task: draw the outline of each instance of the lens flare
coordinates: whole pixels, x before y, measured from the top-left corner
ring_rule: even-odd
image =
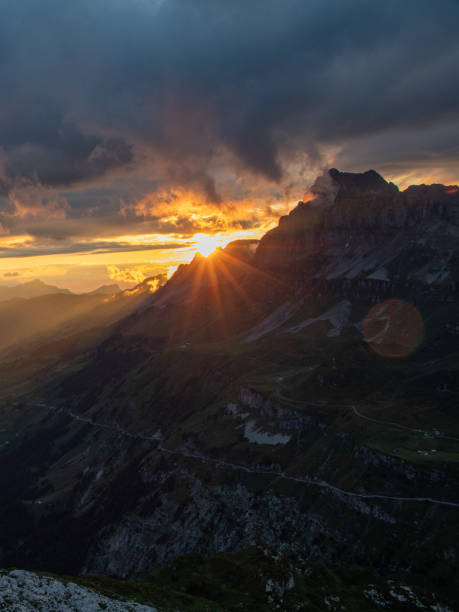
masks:
[[[363,324],[363,338],[375,352],[383,357],[400,358],[408,356],[421,344],[424,336],[424,325],[422,317],[418,309],[402,299],[391,299],[374,305],[365,318]]]

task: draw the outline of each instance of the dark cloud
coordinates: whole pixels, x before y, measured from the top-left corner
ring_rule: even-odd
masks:
[[[201,189],[208,201],[218,203],[222,200],[216,163],[225,153],[227,170],[236,174],[244,168],[275,183],[281,183],[293,152],[305,151],[312,166],[324,164],[323,147],[336,145],[350,151],[355,141],[356,152],[340,159],[360,168],[385,165],[398,156],[405,165],[416,163],[420,152],[414,147],[401,147],[396,133],[422,132],[424,158],[434,157],[438,164],[458,162],[459,152],[440,132],[455,129],[459,116],[459,39],[457,32],[459,5],[456,0],[445,0],[439,5],[428,0],[369,2],[365,0],[257,0],[232,2],[163,0],[82,0],[74,2],[22,0],[3,4],[0,28],[0,146],[3,150],[0,195],[23,178],[50,186],[70,186],[143,165],[150,166],[152,179],[159,184],[182,184]],[[98,199],[92,214],[113,213],[113,200]],[[75,195],[70,198],[70,215],[86,215],[86,207]]]
[[[187,243],[177,243],[134,244],[127,244],[120,242],[111,242],[95,241],[84,243],[72,243],[64,245],[48,245],[36,246],[38,245],[19,247],[4,247],[0,248],[0,258],[19,257],[31,257],[43,255],[70,254],[87,253],[116,253],[170,249],[177,249],[189,246]],[[16,276],[15,272],[10,274],[7,273],[3,276]]]
[[[337,157],[336,164],[347,167],[351,170],[359,170],[361,166],[361,160],[366,158],[368,167],[377,166],[380,171],[391,176],[408,168],[414,172],[418,171],[420,175],[431,172],[447,176],[451,166],[457,167],[459,159],[459,142],[457,136],[459,132],[459,121],[450,121],[443,123],[420,127],[416,129],[394,129],[381,132],[376,140],[370,135],[365,135],[344,147]],[[438,176],[437,181],[443,180],[443,176]]]
[[[82,181],[86,181],[103,176],[109,171],[129,164],[133,159],[132,146],[120,138],[105,140],[101,138],[84,134],[73,126],[68,126],[57,123],[55,132],[40,140],[37,134],[28,134],[23,136],[23,142],[15,145],[9,145],[7,140],[2,142],[7,155],[7,159],[4,168],[4,175],[3,182],[6,187],[14,187],[16,179],[26,179],[37,182],[44,186],[69,186]]]

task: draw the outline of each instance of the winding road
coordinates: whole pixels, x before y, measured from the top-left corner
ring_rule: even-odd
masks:
[[[289,398],[278,392],[275,394],[279,400],[284,402],[301,406],[314,407],[323,408],[327,406],[338,408],[343,408],[352,410],[354,414],[358,417],[374,423],[400,429],[406,430],[411,432],[438,439],[445,439],[459,442],[459,437],[451,436],[444,433],[435,427],[431,431],[427,431],[410,427],[399,423],[368,417],[360,412],[355,405],[334,403],[302,401]]]
[[[426,436],[434,438],[446,439],[450,440],[459,441],[459,437],[449,436],[444,434],[435,428],[430,432],[419,429],[415,429],[404,425],[393,422],[376,419],[369,417],[363,414],[358,411],[355,405],[352,405],[351,407],[355,415],[361,418],[375,423],[406,430]]]
[[[285,480],[317,487],[328,491],[340,497],[344,496],[362,499],[389,501],[430,503],[440,505],[459,508],[459,502],[443,500],[427,497],[411,497],[371,493],[360,493],[343,489],[325,481],[305,476],[297,476],[288,474],[282,471],[264,469],[259,467],[253,468],[242,464],[230,462],[183,449],[169,449],[158,443],[156,450],[167,454],[195,460],[221,467],[253,474],[273,476]],[[97,428],[107,429],[124,436],[135,439],[158,442],[163,438],[157,433],[150,435],[139,433],[134,434],[116,425],[99,423],[69,411],[65,412],[74,419]]]

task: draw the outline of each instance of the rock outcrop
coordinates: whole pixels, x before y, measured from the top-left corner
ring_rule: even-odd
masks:
[[[398,279],[413,280],[430,285],[457,282],[459,254],[459,189],[454,186],[430,185],[412,186],[401,193],[393,183],[387,182],[373,170],[360,174],[353,174],[331,169],[315,181],[305,198],[289,215],[281,218],[278,226],[263,237],[256,252],[256,266],[283,274],[301,271],[311,278],[366,278],[389,281]]]

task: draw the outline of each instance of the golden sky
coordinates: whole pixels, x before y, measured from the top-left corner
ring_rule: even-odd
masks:
[[[303,186],[312,182],[313,174],[298,165],[292,165],[288,187],[242,174],[218,186],[227,199],[209,203],[202,191],[171,187],[166,190],[139,194],[137,177],[133,197],[125,197],[130,188],[118,178],[102,186],[88,185],[63,193],[26,184],[17,189],[10,197],[14,205],[10,212],[3,213],[0,240],[0,284],[9,285],[26,282],[38,278],[47,283],[79,292],[90,291],[104,284],[117,283],[122,289],[133,286],[146,278],[165,272],[171,274],[179,264],[190,262],[197,252],[206,255],[218,247],[225,247],[231,240],[260,238],[267,230],[276,225],[280,216],[289,212],[303,196]],[[395,173],[388,178],[403,188],[413,183],[452,182],[455,173],[433,168],[429,170]],[[84,215],[74,215],[75,203],[83,202]]]
[[[104,187],[104,200],[99,204],[100,188],[88,187],[62,195],[55,193],[50,197],[51,190],[38,190],[27,186],[13,194],[14,207],[10,214],[3,214],[3,231],[0,235],[0,284],[16,284],[39,278],[45,282],[79,292],[92,290],[103,284],[117,283],[121,288],[130,287],[150,276],[165,272],[170,274],[179,264],[190,262],[197,252],[206,255],[218,247],[225,247],[231,240],[259,238],[276,223],[280,214],[286,214],[295,203],[270,193],[270,187],[262,189],[263,199],[248,200],[244,195],[238,199],[215,203],[208,203],[199,191],[193,192],[177,188],[162,193],[152,192],[130,200],[120,196],[116,189],[119,182],[118,178],[112,188]],[[73,216],[71,207],[78,196],[85,201],[84,216]],[[108,215],[103,213],[107,203],[107,192],[114,203],[112,212]],[[88,201],[93,196],[93,209]],[[271,205],[266,203],[265,198],[271,198]]]
[[[206,256],[218,247],[225,247],[231,240],[259,238],[261,231],[240,231],[231,233],[204,234],[199,233],[182,240],[183,247],[173,249],[165,248],[103,253],[92,252],[44,255],[25,257],[10,257],[1,259],[0,264],[2,272],[1,284],[8,285],[25,282],[38,278],[47,283],[67,288],[77,293],[92,290],[103,284],[117,283],[121,288],[131,287],[147,278],[163,272],[171,274],[180,263],[189,263],[198,252]],[[136,247],[141,246],[148,238],[153,246],[157,237],[153,236],[142,236],[138,242],[135,237],[131,237],[128,243],[123,239],[123,245],[128,244]]]
[[[316,177],[331,167],[350,173],[373,169],[402,188],[414,183],[459,184],[459,155],[458,2],[448,1],[448,10],[439,11],[437,3],[336,1],[312,0],[229,2],[145,0],[107,2],[46,0],[47,10],[38,10],[36,0],[5,3],[0,24],[1,59],[0,72],[0,284],[13,284],[35,278],[77,291],[91,290],[102,284],[118,282],[123,288],[191,259],[197,251],[217,245],[234,239],[259,237],[299,202]]]

